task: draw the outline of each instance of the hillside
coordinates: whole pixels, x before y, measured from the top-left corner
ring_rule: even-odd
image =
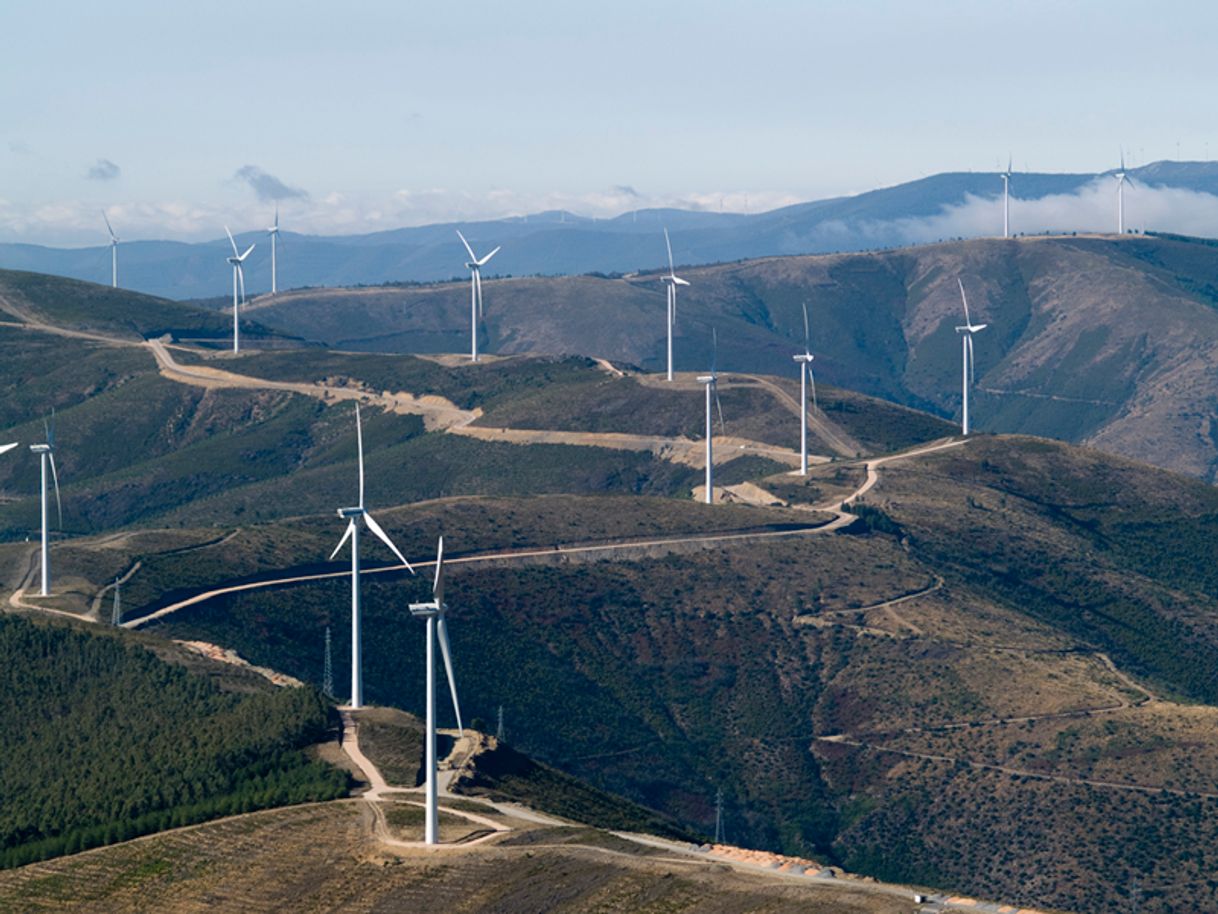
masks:
[[[884,879],[1075,911],[1118,911],[1138,884],[1145,912],[1218,911],[1208,875],[1218,860],[1214,791],[1218,584],[1209,568],[1218,497],[1202,482],[1096,451],[1019,435],[950,439],[938,419],[829,387],[812,429],[820,458],[806,481],[789,473],[796,419],[791,381],[734,372],[723,377],[728,438],[721,439],[721,483],[743,478],[752,503],[695,503],[701,441],[686,436],[702,405],[687,376],[669,385],[580,358],[494,358],[478,365],[382,354],[253,353],[234,356],[26,326],[4,331],[58,342],[41,350],[47,377],[71,377],[58,415],[68,537],[55,543],[56,596],[30,597],[33,468],[27,454],[4,454],[7,532],[0,554],[13,608],[108,619],[113,580],[121,576],[123,624],[151,639],[202,641],[234,650],[251,663],[320,685],[326,628],[331,631],[334,682],[348,681],[349,581],[343,559],[325,561],[341,530],[332,510],[355,494],[351,398],[364,402],[369,504],[419,570],[413,578],[371,542],[364,585],[365,679],[369,701],[418,714],[422,701],[422,628],[401,607],[427,596],[436,535],[446,536],[454,661],[465,714],[490,722],[502,705],[511,748],[529,758],[541,784],[589,784],[566,794],[593,808],[605,794],[621,796],[696,834],[713,829],[715,792],[722,788],[731,842],[813,859]],[[505,792],[522,767],[513,760],[485,788]],[[14,387],[39,383],[37,366],[21,361]],[[386,828],[415,828],[416,813],[398,808]],[[2,432],[29,440],[32,422]]]
[[[415,226],[361,235],[319,236],[294,233],[291,214],[285,214],[278,273],[280,289],[444,280],[463,274],[465,255],[454,232],[459,227],[478,251],[504,246],[490,267],[496,274],[517,276],[625,272],[658,267],[664,260],[663,227],[673,232],[674,252],[680,264],[726,263],[747,258],[897,247],[964,234],[999,234],[1002,228],[1000,175],[994,172],[954,172],[937,174],[849,196],[815,200],[757,214],[649,208],[607,219],[594,219],[564,212],[545,212],[509,219]],[[231,296],[231,274],[224,259],[231,253],[227,239],[218,233],[214,240],[198,243],[145,240],[124,242],[119,249],[119,281],[128,288],[179,299]],[[0,267],[57,274],[95,282],[109,281],[110,251],[100,224],[96,246],[68,250],[14,242],[0,244]],[[1099,182],[1111,181],[1110,174],[1017,172],[1011,180],[1016,231],[1032,233],[1063,228],[1056,218],[1046,224],[1032,203],[1049,197],[1084,196]],[[1128,172],[1146,190],[1165,188],[1211,195],[1218,192],[1218,163],[1161,161]],[[238,233],[240,245],[258,244],[245,272],[250,292],[270,288],[270,252],[264,232]],[[1092,228],[1093,208],[1084,198],[1077,204],[1083,224],[1065,226],[1080,230]],[[973,209],[972,218],[953,219],[954,210]],[[1141,203],[1131,200],[1131,216]]]
[[[112,633],[98,634],[11,618],[0,619],[0,668],[5,672],[0,693],[0,727],[8,735],[0,760],[0,867],[10,867],[193,822],[278,805],[331,798],[346,793],[346,774],[306,757],[302,749],[326,736],[329,712],[312,689],[228,691]]]
[[[960,411],[959,346],[954,328],[962,316],[956,279],[964,280],[975,314],[990,327],[977,336],[973,422],[983,430],[1041,435],[1089,445],[1210,480],[1218,473],[1218,451],[1208,418],[1218,397],[1211,366],[1218,337],[1213,277],[1218,271],[1218,248],[1203,241],[1155,236],[1091,236],[957,242],[875,253],[766,259],[719,266],[682,268],[691,285],[680,294],[675,352],[681,371],[707,370],[712,326],[719,332],[721,369],[795,377],[791,356],[802,344],[801,300],[809,303],[817,380],[953,418]],[[626,278],[576,277],[487,281],[483,346],[493,353],[575,353],[658,370],[664,354],[664,291],[658,273]],[[255,302],[251,313],[269,325],[340,348],[408,352],[460,351],[468,346],[468,287],[455,283],[415,288],[305,290]]]

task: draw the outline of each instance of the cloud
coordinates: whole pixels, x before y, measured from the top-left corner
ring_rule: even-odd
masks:
[[[121,175],[121,170],[119,166],[110,160],[103,158],[99,158],[94,165],[89,168],[86,176],[89,180],[106,181],[116,180]]]
[[[32,148],[25,142],[21,140],[13,140],[8,142],[8,148],[11,153],[17,155],[32,155]]]
[[[309,195],[305,190],[289,186],[279,179],[254,165],[246,165],[235,172],[234,178],[245,182],[253,189],[260,201],[276,201],[288,199],[306,199]]]
[[[613,185],[610,189],[612,194],[633,198],[638,198],[642,196],[633,186],[627,185]]]

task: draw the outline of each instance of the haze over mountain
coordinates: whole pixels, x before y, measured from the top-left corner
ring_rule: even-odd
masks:
[[[756,214],[677,210],[643,210],[600,221],[561,212],[540,213],[514,219],[459,224],[480,253],[502,243],[503,249],[488,268],[488,275],[544,275],[631,271],[658,267],[665,258],[660,229],[669,227],[678,264],[705,264],[771,255],[863,250],[1001,233],[1001,179],[997,173],[956,171],[855,195],[814,201]],[[450,223],[347,236],[311,236],[292,233],[291,211],[284,209],[279,272],[281,288],[444,280],[461,274],[466,256]],[[1137,183],[1127,197],[1128,226],[1194,234],[1218,234],[1218,163],[1163,161],[1128,170]],[[1016,173],[1012,180],[1012,231],[1018,232],[1110,231],[1115,223],[1114,182],[1104,174]],[[122,287],[174,298],[200,298],[226,294],[232,280],[223,259],[231,252],[218,224],[215,241],[195,244],[150,240],[125,240],[119,248],[119,276]],[[50,273],[101,282],[109,278],[110,252],[99,216],[99,246],[71,249],[9,243],[0,244],[0,267]],[[245,272],[250,293],[270,288],[270,243],[263,230],[238,233],[238,242],[259,244]]]

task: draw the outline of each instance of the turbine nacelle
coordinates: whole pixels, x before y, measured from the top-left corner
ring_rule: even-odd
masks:
[[[366,510],[360,507],[337,508],[337,515],[341,518],[352,518],[361,517],[366,514]]]
[[[797,362],[810,363],[814,360],[814,356],[808,353],[803,354],[798,354],[793,356],[793,360]]]
[[[972,333],[978,332],[988,327],[988,324],[980,324],[978,325],[970,325],[958,326],[955,328],[957,332]]]
[[[43,443],[44,444],[38,444],[30,445],[30,451],[36,453],[49,453],[53,451],[53,447],[51,445]],[[4,449],[7,450],[8,446]]]
[[[674,275],[663,277],[663,281],[676,286],[690,286],[689,282],[681,278]]]

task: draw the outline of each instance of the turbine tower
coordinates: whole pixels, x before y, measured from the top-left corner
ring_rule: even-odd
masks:
[[[445,617],[448,608],[444,601],[443,558],[443,536],[438,541],[435,576],[433,584],[433,601],[410,604],[409,609],[413,617],[426,620],[426,689],[425,844],[435,845],[438,839],[435,695],[435,677],[434,644],[438,638],[445,667],[458,728],[463,736],[463,730],[453,670]]]
[[[671,246],[667,229],[665,228],[664,233],[670,268],[669,276],[663,278],[667,288],[667,381],[673,381],[673,336],[675,321],[677,290],[677,286],[688,286],[689,282],[677,276],[676,277]]]
[[[1126,174],[1124,159],[1122,150],[1120,156],[1120,166],[1115,175],[1117,182],[1117,218],[1118,234],[1124,234],[1124,189],[1127,183],[1130,187],[1134,186],[1133,179]]]
[[[266,230],[271,239],[272,263],[272,284],[271,295],[277,294],[277,244],[280,231],[279,225],[278,208],[276,205],[273,225]]]
[[[969,390],[975,378],[973,334],[987,328],[987,324],[973,324],[970,318],[966,295],[962,282],[958,277],[958,283],[962,298],[966,321],[965,325],[955,327],[956,331],[963,334],[962,339],[962,393],[963,401],[962,424],[962,435],[967,436],[970,430],[969,421]]]
[[[697,377],[698,382],[706,384],[706,409],[705,414],[706,446],[705,493],[705,504],[713,504],[713,443],[712,398],[718,410],[721,431],[724,430],[723,414],[717,391],[717,374],[716,370],[717,352],[717,336],[712,327],[712,357],[710,374]]]
[[[352,676],[350,708],[358,709],[363,706],[361,658],[362,653],[361,632],[359,528],[361,519],[375,536],[383,542],[413,575],[414,570],[378,523],[366,510],[364,504],[365,481],[360,413],[356,403],[358,466],[358,488],[359,500],[357,506],[337,509],[338,516],[349,520],[342,538],[330,557],[331,562],[349,539],[351,543]]]
[[[457,233],[471,259],[465,265],[471,272],[471,361],[478,361],[477,335],[478,321],[483,317],[483,301],[480,270],[502,247],[496,247],[481,259],[477,258],[468,242],[458,229]]]
[[[238,291],[240,286],[240,302],[244,304],[245,296],[243,269],[243,263],[255,247],[253,242],[244,253],[239,253],[234,239],[226,225],[225,230],[233,250],[233,256],[226,258],[233,268],[233,352],[239,352]]]
[[[807,443],[808,421],[808,388],[810,380],[814,406],[816,401],[815,383],[811,365],[814,358],[810,353],[809,342],[809,325],[806,301],[802,303],[805,335],[805,350],[803,354],[797,354],[792,358],[799,366],[801,386],[801,464],[800,475],[807,476],[808,470],[808,452]]]
[[[1003,219],[1004,225],[1003,238],[1010,238],[1010,222],[1009,218],[1010,212],[1009,204],[1010,200],[1009,194],[1010,182],[1012,175],[1012,159],[1009,155],[1008,169],[1000,175],[1003,181]]]
[[[50,591],[49,540],[47,468],[49,463],[56,498],[59,526],[62,527],[62,507],[54,457],[54,412],[49,425],[44,419],[45,443],[30,445],[30,450],[40,455],[41,484],[40,493],[41,537],[41,559],[40,592],[41,596],[48,596]]]
[[[112,287],[117,289],[117,247],[120,240],[113,230],[104,209],[102,213],[110,238],[112,257]]]

